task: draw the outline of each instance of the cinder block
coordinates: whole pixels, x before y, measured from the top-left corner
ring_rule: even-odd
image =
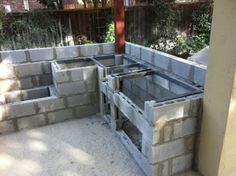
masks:
[[[73,57],[78,57],[79,55],[79,53],[78,46],[66,46],[64,47],[59,47],[55,48],[57,57],[57,60],[67,59]]]
[[[171,139],[172,134],[172,130],[171,126],[165,126],[163,130],[164,130],[164,135],[163,133],[164,137],[163,135],[164,141],[165,142],[172,140]]]
[[[33,87],[34,85],[31,77],[27,77],[29,78],[23,78],[18,80],[19,87],[22,89],[28,89]]]
[[[169,165],[168,161],[164,162],[163,161],[162,168],[162,176],[169,176],[170,175],[169,172]]]
[[[0,134],[12,132],[16,131],[15,126],[14,128],[14,124],[12,120],[8,120],[10,121],[6,121],[0,122]]]
[[[98,91],[98,85],[97,80],[94,80],[90,81],[86,81],[85,83],[87,92],[94,92]]]
[[[73,116],[72,109],[65,109],[67,110],[62,110],[54,112],[49,113],[48,116],[48,123],[54,123],[64,121],[68,119],[71,119]]]
[[[152,49],[144,47],[141,47],[141,60],[142,60],[151,64],[153,64],[154,51]]]
[[[27,91],[23,90],[21,91],[23,99],[24,100],[28,100],[32,99],[41,98],[48,96],[49,96],[48,88],[44,87],[39,87],[41,88],[37,88],[26,90]]]
[[[48,74],[52,73],[51,72],[51,62],[42,62],[43,69],[43,73]]]
[[[189,155],[185,155],[175,158],[174,160],[173,158],[172,165],[172,174],[177,174],[177,173],[185,171],[191,169],[193,156],[192,154],[187,154]]]
[[[97,78],[97,67],[95,66],[89,66],[91,67],[87,67],[83,68],[83,79],[84,81],[91,80],[96,80]]]
[[[15,76],[14,70],[12,65],[6,64],[7,65],[3,64],[0,64],[0,79],[5,79],[14,78]]]
[[[32,77],[32,82],[34,87],[42,86],[41,85],[41,81],[40,76],[32,76],[31,79]]]
[[[48,112],[61,109],[65,108],[64,102],[63,99],[58,98],[54,98],[54,97],[52,98],[44,99],[37,102],[36,103],[37,108],[38,112]]]
[[[114,43],[104,43],[100,45],[103,47],[103,53],[104,55],[109,54],[114,54],[115,52],[115,48]]]
[[[30,63],[17,65],[13,66],[15,67],[15,73],[17,77],[23,77],[37,75],[43,74],[42,65],[40,62],[35,62],[37,63]]]
[[[21,63],[26,62],[26,58],[25,51],[23,50],[18,50],[14,51],[3,51],[1,52],[2,64],[10,64]]]
[[[55,72],[54,75],[55,82],[59,83],[68,82],[70,80],[69,76],[69,72],[68,74],[69,71],[57,71],[59,72]]]
[[[132,56],[139,60],[140,58],[141,60],[141,47],[137,45],[131,44],[131,56]]]
[[[86,105],[90,104],[92,100],[91,101],[91,97],[90,94],[81,94],[83,95],[78,95],[70,97],[67,98],[69,108],[70,107],[78,106],[82,105]]]
[[[98,44],[84,44],[86,45],[81,45],[80,48],[80,56],[84,57],[89,56],[99,55],[101,53],[100,49],[100,45]]]
[[[174,102],[169,104],[165,104],[161,106],[155,107],[153,109],[153,113],[154,117],[155,118],[151,119],[152,117],[149,118],[148,121],[151,121],[149,122],[154,123],[161,119],[165,120],[166,121],[173,119],[179,119],[184,117],[188,117],[190,113],[190,101],[188,100],[181,102]]]
[[[188,80],[192,78],[193,73],[193,69],[194,69],[193,65],[191,65],[183,61],[173,60],[171,60],[171,69],[172,73],[173,73],[185,79],[189,79]]]
[[[184,139],[180,139],[166,143],[161,144],[153,146],[152,149],[152,161],[150,161],[154,164],[158,162],[159,162],[175,157],[183,154],[184,152]]]
[[[39,48],[35,49],[30,49],[28,50],[30,55],[30,58],[32,62],[42,61],[49,60],[53,60],[54,58],[53,52],[53,48]]]
[[[131,54],[130,49],[131,51],[131,46],[129,42],[125,42],[125,54],[130,55]]]
[[[193,81],[198,84],[202,86],[204,86],[205,82],[206,72],[206,67],[201,67],[203,68],[195,66],[194,69],[194,79]]]
[[[78,81],[83,80],[84,75],[83,74],[83,70],[85,69],[72,69],[70,70],[71,74],[71,77],[72,81]]]
[[[193,134],[196,132],[197,119],[195,118],[187,118],[189,119],[185,119],[182,121],[174,124],[174,133],[173,137],[176,138],[178,138]]]
[[[41,126],[46,125],[46,120],[44,115],[43,114],[39,114],[39,115],[32,116],[23,118],[17,119],[17,122],[19,130],[28,129],[36,127],[40,127]]]
[[[84,85],[83,81],[79,81],[81,82],[76,82],[64,83],[58,84],[57,88],[59,89],[57,90],[60,95],[73,95],[82,93],[86,92],[85,83]]]
[[[40,85],[44,86],[48,85],[52,85],[53,83],[52,75],[50,74],[44,74],[39,76],[40,81]]]
[[[92,115],[93,115],[99,112],[99,108],[98,105],[89,105],[85,106],[80,106],[76,108],[75,107],[76,117],[80,118],[81,117],[86,117]]]
[[[10,104],[9,103],[8,108],[7,110],[10,118],[22,117],[23,116],[31,115],[36,113],[36,111],[34,107],[34,104],[31,102],[20,102],[18,103]]]
[[[165,70],[168,70],[170,62],[170,58],[164,53],[157,51],[156,50],[154,56],[153,65],[154,65]]]

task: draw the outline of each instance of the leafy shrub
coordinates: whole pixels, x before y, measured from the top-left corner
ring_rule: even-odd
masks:
[[[3,21],[3,26],[0,30],[0,35],[2,32],[4,41],[3,40],[1,44],[3,49],[18,49],[38,47],[44,47],[53,46],[61,44],[62,45],[66,45],[63,40],[60,36],[59,32],[58,19],[54,18],[51,12],[46,12],[43,10],[35,10],[27,16],[23,16],[20,18],[15,19],[6,17]],[[68,29],[62,26],[61,33],[67,33]]]
[[[210,10],[212,5],[209,1],[200,6],[201,7],[197,10],[193,11],[192,16],[192,25],[193,31],[192,36],[187,37],[179,36],[177,38],[175,46],[173,50],[173,52],[177,55],[185,55],[187,56],[192,55],[202,49],[209,45],[211,28],[212,15]]]
[[[175,0],[168,0],[170,1],[162,0],[155,0],[152,2],[151,11],[152,11],[154,15],[154,19],[152,19],[153,23],[152,25],[155,26],[156,33],[155,38],[151,39],[152,40],[148,42],[156,49],[161,50],[166,52],[172,48],[173,46],[173,41],[175,41],[177,36],[176,27],[175,29],[176,21],[179,20],[179,14],[174,3]]]
[[[109,18],[106,29],[106,32],[103,38],[104,38],[104,42],[115,42],[115,26],[113,21],[112,18]]]

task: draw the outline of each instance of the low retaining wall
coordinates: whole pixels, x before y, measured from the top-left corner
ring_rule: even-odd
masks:
[[[128,42],[126,42],[125,47],[125,54],[132,56],[138,60],[141,60],[151,65],[159,68],[170,73],[172,73],[185,81],[195,84],[195,85],[204,86],[206,71],[207,67],[203,65],[192,62],[166,53],[155,50]]]
[[[92,68],[80,69],[84,67],[79,67],[76,69],[64,69],[64,73],[68,73],[69,80],[63,80],[63,77],[57,78],[52,76],[54,75],[51,68],[51,63],[56,60],[58,61],[71,59],[72,61],[77,57],[82,57],[98,55],[114,54],[114,43],[106,43],[102,44],[82,45],[70,47],[61,47],[21,50],[0,52],[0,60],[1,58],[0,68],[0,133],[14,132],[15,131],[41,126],[58,122],[73,118],[88,116],[99,112],[98,103],[98,95],[97,74],[96,65]],[[35,95],[34,99],[27,99],[27,94],[41,94],[39,90],[41,86],[51,87],[47,98],[41,91],[42,97]],[[82,75],[78,75],[78,70],[83,70],[84,78],[86,79],[77,80]],[[64,90],[64,94],[58,94],[57,86]],[[82,84],[84,89],[75,86],[74,84]],[[55,84],[57,80],[60,84]],[[52,85],[54,80],[55,87]]]

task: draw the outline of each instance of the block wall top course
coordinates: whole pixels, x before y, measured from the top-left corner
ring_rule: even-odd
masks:
[[[80,45],[70,46],[56,47],[40,48],[17,50],[0,51],[0,63],[3,64],[16,64],[28,62],[50,61],[53,60],[62,60],[75,57],[81,57],[97,55],[108,54],[115,54],[114,43],[100,43],[98,44],[90,44]]]
[[[129,55],[136,58],[136,60],[141,60],[155,67],[159,67],[165,71],[172,73],[190,82],[192,82],[201,86],[204,86],[206,71],[207,67],[204,65],[198,64],[194,62],[169,54],[159,51],[128,42],[126,42],[125,48],[125,54]]]

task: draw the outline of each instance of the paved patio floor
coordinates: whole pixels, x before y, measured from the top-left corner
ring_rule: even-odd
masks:
[[[23,131],[17,133],[0,136],[0,175],[3,176],[112,176],[143,176],[142,172],[132,159],[119,140],[112,135],[110,129],[97,114],[88,118],[78,119],[35,129]]]

